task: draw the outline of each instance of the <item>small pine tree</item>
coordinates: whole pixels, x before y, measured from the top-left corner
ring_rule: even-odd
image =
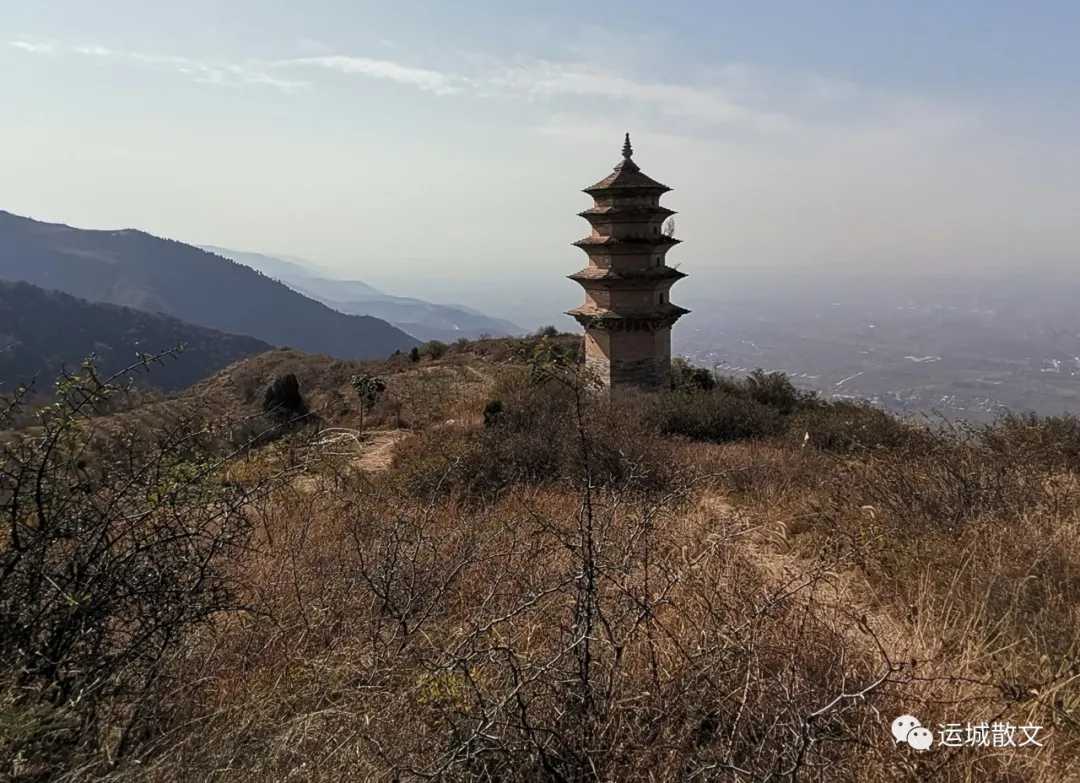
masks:
[[[414,346],[410,351],[409,356],[411,362],[416,363],[420,361],[420,352],[418,347]]]
[[[363,432],[365,413],[372,409],[386,389],[386,381],[377,376],[364,374],[362,375],[354,375],[351,380],[351,385],[356,391],[360,400],[360,431]]]

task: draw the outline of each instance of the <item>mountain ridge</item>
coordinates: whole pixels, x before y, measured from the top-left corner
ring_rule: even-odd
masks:
[[[351,359],[379,358],[420,344],[416,338],[376,317],[341,313],[247,266],[180,241],[158,237],[137,229],[106,230],[81,228],[35,220],[0,210],[0,278],[18,280],[96,302],[105,302],[168,315],[195,325],[240,335],[248,335],[268,343]]]
[[[328,277],[316,266],[261,253],[233,250],[214,245],[201,245],[202,248],[251,267],[278,280],[291,288],[340,312],[356,315],[369,315],[383,319],[420,339],[451,341],[462,338],[474,339],[484,336],[508,336],[522,334],[525,330],[508,320],[489,316],[478,310],[459,304],[440,304],[417,298],[389,294],[360,280],[347,280]]]
[[[87,356],[94,355],[99,371],[107,376],[125,369],[137,361],[139,354],[156,355],[182,344],[186,347],[176,358],[155,367],[146,384],[168,391],[183,389],[215,373],[234,362],[272,349],[269,344],[251,337],[235,335],[186,323],[172,317],[114,304],[90,302],[59,291],[45,289],[23,282],[0,282],[0,394],[10,393],[18,385],[50,383],[65,370],[75,369]]]

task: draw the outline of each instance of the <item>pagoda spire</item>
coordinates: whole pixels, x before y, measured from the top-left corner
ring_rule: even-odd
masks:
[[[626,132],[625,137],[624,144],[622,150],[622,154],[624,159],[629,159],[632,157],[633,151],[631,144],[629,132]]]

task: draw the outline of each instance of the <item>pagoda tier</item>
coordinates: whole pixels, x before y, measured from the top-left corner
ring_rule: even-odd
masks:
[[[647,314],[622,314],[602,309],[589,307],[584,305],[566,312],[576,318],[580,324],[590,329],[602,329],[610,331],[646,331],[655,332],[664,328],[669,328],[683,315],[687,314],[690,310],[674,305],[663,306],[655,311]]]
[[[610,175],[584,191],[594,198],[594,206],[579,213],[592,227],[591,235],[574,243],[588,255],[588,267],[569,277],[584,287],[585,303],[569,312],[586,330],[586,363],[609,386],[631,385],[654,388],[667,384],[670,367],[670,327],[688,311],[669,302],[670,286],[686,275],[666,265],[666,252],[680,242],[663,232],[663,223],[676,213],[659,204],[660,197],[671,189],[645,175],[633,161],[628,133],[621,161]]]
[[[598,264],[590,266],[568,277],[580,283],[587,288],[590,282],[603,281],[611,287],[616,287],[621,283],[638,285],[643,281],[656,282],[666,280],[674,282],[687,275],[671,267],[664,265],[649,267],[641,270],[629,269],[616,270],[608,266],[602,266]]]

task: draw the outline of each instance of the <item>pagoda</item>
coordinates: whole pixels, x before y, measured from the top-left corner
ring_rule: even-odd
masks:
[[[663,229],[664,222],[675,213],[659,204],[660,197],[671,189],[645,175],[632,160],[633,152],[627,132],[620,161],[610,175],[583,191],[594,199],[594,206],[578,214],[591,223],[592,235],[573,243],[588,254],[588,267],[569,277],[585,289],[585,303],[569,312],[585,329],[585,365],[610,389],[633,387],[656,390],[668,386],[670,373],[670,334],[673,323],[689,310],[671,304],[668,290],[685,274],[665,264],[666,252],[680,242]]]

